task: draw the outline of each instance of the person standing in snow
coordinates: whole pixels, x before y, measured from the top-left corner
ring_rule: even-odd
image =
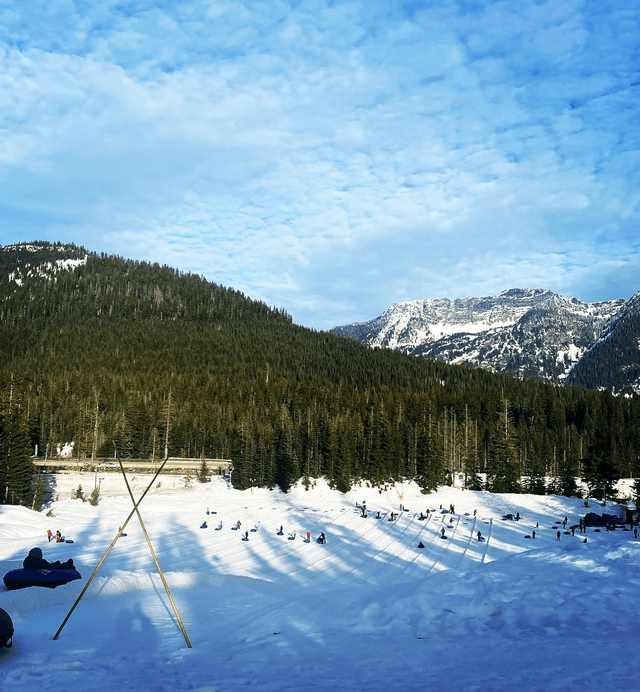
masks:
[[[557,541],[560,541],[561,533],[559,529],[556,534],[557,538]]]
[[[50,543],[53,537],[53,534],[51,530],[50,529],[46,531],[48,532],[47,533],[48,540]]]

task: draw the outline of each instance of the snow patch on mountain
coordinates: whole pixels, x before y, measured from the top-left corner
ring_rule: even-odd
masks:
[[[8,279],[21,286],[25,279],[33,276],[44,277],[55,277],[58,272],[65,270],[71,270],[79,266],[86,264],[88,256],[86,254],[84,258],[76,259],[61,259],[54,262],[47,262],[39,264],[33,267],[28,263],[10,273]]]

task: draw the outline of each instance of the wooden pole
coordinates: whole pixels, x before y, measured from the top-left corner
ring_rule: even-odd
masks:
[[[72,614],[88,589],[90,585],[106,558],[113,548],[135,512],[138,506],[142,501],[169,459],[166,456],[163,462],[137,503],[135,503],[133,508],[105,553],[94,570],[92,574],[57,631],[53,637],[53,640],[56,640]]]
[[[192,648],[191,644],[182,620],[172,595],[168,584],[159,563],[145,526],[142,518],[136,503],[123,467],[120,461],[122,473],[130,496],[134,504],[134,508],[136,513],[148,545],[155,564],[176,617],[186,642],[188,648]]]

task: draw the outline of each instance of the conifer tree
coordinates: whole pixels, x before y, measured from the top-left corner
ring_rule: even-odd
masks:
[[[32,486],[35,476],[35,470],[30,457],[30,442],[25,412],[21,406],[19,391],[12,381],[7,399],[4,403],[4,411],[0,423],[0,495],[3,504],[18,504],[30,506],[32,502]]]
[[[516,447],[516,440],[515,429],[510,415],[508,399],[502,398],[501,408],[496,422],[490,432],[490,438],[489,455],[487,467],[489,488],[493,492],[513,493],[521,491],[520,482],[520,471]]]

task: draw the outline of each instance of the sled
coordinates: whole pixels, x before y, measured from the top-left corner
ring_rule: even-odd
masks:
[[[81,578],[80,573],[74,568],[70,569],[15,569],[6,573],[3,579],[5,585],[8,590],[13,590],[35,586],[50,588],[55,588],[59,586]]]
[[[74,541],[70,539],[66,539],[65,542],[65,543],[70,544],[72,544]]]

